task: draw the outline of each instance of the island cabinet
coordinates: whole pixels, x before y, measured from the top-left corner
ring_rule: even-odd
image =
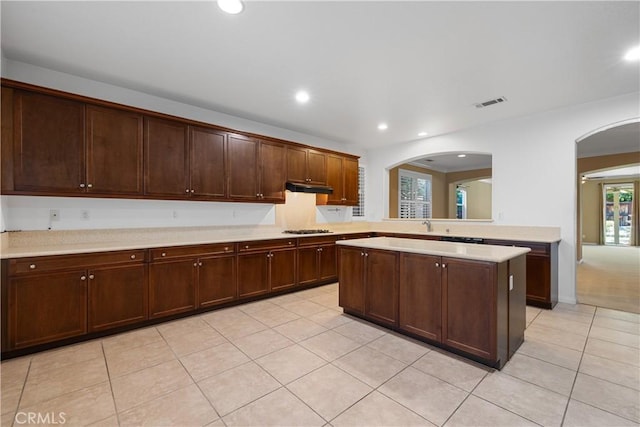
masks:
[[[286,181],[320,185],[325,185],[327,180],[327,154],[316,150],[292,145],[287,147],[286,157],[287,159],[286,165],[287,169]]]
[[[402,332],[498,368],[503,366],[524,340],[525,317],[526,251],[503,252],[496,258],[489,248],[468,248],[472,245],[443,242],[418,242],[414,240],[382,237],[339,243],[340,268],[339,273],[339,302],[346,312]],[[439,255],[445,253],[454,254],[472,252],[472,259]],[[488,260],[479,259],[484,252]]]
[[[284,144],[262,141],[256,138],[245,137],[241,135],[229,134],[228,156],[229,180],[229,198],[240,201],[245,201],[283,203],[285,200],[286,148]]]
[[[398,254],[394,252],[377,250],[373,249],[340,247],[340,302],[340,306],[385,324],[396,325],[398,314]]]
[[[237,299],[235,249],[235,244],[231,243],[159,248],[150,250],[149,281],[149,318],[157,318],[177,314],[232,301]]]
[[[238,243],[238,294],[240,298],[254,297],[267,294],[271,292],[296,287],[296,239],[276,239],[274,240],[250,241]]]
[[[319,237],[298,238],[298,254],[297,258],[298,266],[298,284],[302,286],[329,282],[337,280],[337,252],[335,242],[337,241],[335,236],[323,236]]]
[[[3,283],[3,350],[14,350],[52,342],[143,321],[147,318],[147,287],[145,257],[145,249],[131,251],[109,252],[91,254],[50,256],[6,260],[2,268],[7,276]]]
[[[333,188],[333,193],[326,196],[326,204],[333,205],[347,205],[354,206],[358,204],[358,160],[337,155],[329,154],[327,157],[327,185]],[[318,195],[318,200],[322,200],[320,195]]]

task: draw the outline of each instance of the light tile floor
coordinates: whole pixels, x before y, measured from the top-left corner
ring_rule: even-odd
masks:
[[[582,305],[558,304],[553,312],[527,307],[526,341],[502,371],[497,371],[374,326],[343,314],[337,304],[337,283],[167,323],[119,335],[3,362],[1,366],[2,389],[2,426],[26,424],[29,416],[51,424],[108,426],[169,425],[181,426],[324,425],[342,426],[363,425],[514,426],[518,425],[613,426],[640,425],[640,315]]]

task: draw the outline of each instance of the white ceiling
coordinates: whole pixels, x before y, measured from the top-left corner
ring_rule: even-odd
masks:
[[[621,59],[627,49],[639,43],[640,2],[468,2],[330,1],[246,2],[244,12],[234,16],[223,14],[213,2],[1,2],[1,46],[5,57],[297,131],[345,143],[371,147],[417,139],[422,130],[437,135],[493,121],[639,91],[639,62],[629,63]],[[311,93],[311,101],[302,107],[293,100],[294,93],[302,87]],[[508,102],[477,110],[473,104],[504,95]],[[387,122],[390,128],[383,132],[376,130],[379,122]]]

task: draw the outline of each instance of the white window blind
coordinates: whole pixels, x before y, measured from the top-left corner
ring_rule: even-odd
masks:
[[[432,207],[431,175],[400,169],[399,172],[399,210],[400,218],[432,218]]]
[[[365,189],[365,167],[359,167],[358,172],[358,205],[353,207],[352,216],[361,217],[365,216],[365,203],[364,199]]]

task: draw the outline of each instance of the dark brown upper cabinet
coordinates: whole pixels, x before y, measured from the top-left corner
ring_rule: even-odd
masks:
[[[143,120],[140,114],[114,109],[91,106],[86,106],[87,120],[87,156],[86,189],[89,193],[143,195]]]
[[[327,157],[327,185],[333,188],[333,193],[328,195],[326,204],[335,205],[348,205],[353,206],[358,204],[358,160],[330,154]]]
[[[286,149],[284,144],[264,141],[239,135],[230,134],[228,148],[229,180],[229,198],[246,201],[284,203],[285,171]]]
[[[190,127],[189,139],[190,143],[190,195],[195,198],[220,199],[227,197],[226,170],[226,159],[227,135],[225,132],[199,127]]]
[[[289,146],[287,149],[287,181],[321,185],[325,185],[327,181],[327,156],[325,153],[311,149],[301,147]]]
[[[188,196],[190,192],[189,185],[189,179],[188,129],[187,125],[177,122],[146,117],[144,123],[145,195],[164,197]]]
[[[46,192],[79,193],[86,191],[85,170],[85,142],[84,137],[85,103],[24,91],[14,91],[14,131],[13,146],[14,190],[28,192]]]

